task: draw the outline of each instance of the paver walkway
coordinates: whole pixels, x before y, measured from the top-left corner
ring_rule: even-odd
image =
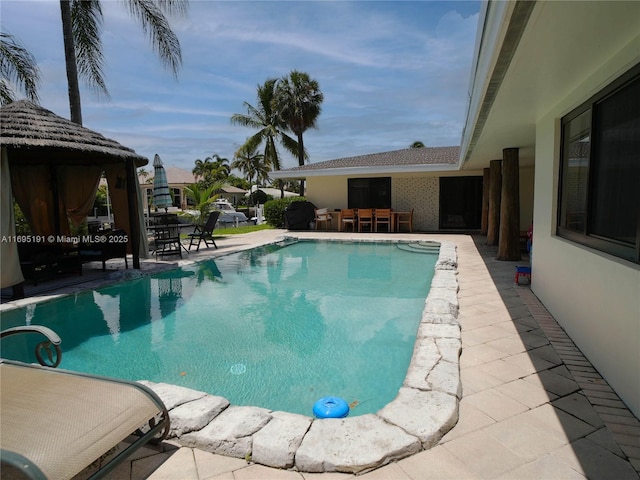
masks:
[[[394,238],[449,240],[458,245],[459,298],[463,348],[460,363],[463,388],[459,422],[435,447],[357,477],[363,480],[476,479],[638,479],[640,468],[640,422],[625,406],[530,290],[528,286],[515,286],[513,282],[515,262],[499,262],[494,260],[497,248],[483,246],[484,238],[459,235],[412,235],[395,234]],[[339,473],[311,474],[273,469],[234,458],[226,457],[164,443],[161,447],[144,449],[107,478],[116,479],[186,480],[191,479],[244,480],[292,479],[321,480],[356,478],[351,475]],[[241,239],[216,240],[222,252],[240,244],[263,243],[274,231]],[[300,237],[337,237],[337,233],[295,232]],[[357,238],[372,237],[376,235],[358,234]],[[353,234],[342,234],[343,239]]]

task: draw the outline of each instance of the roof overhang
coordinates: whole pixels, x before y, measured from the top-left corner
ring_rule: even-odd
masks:
[[[486,168],[491,160],[501,159],[503,148],[520,148],[520,166],[533,165],[537,122],[580,85],[587,77],[631,42],[638,42],[639,34],[640,2],[612,1],[603,2],[581,1],[572,2],[528,1],[520,0],[516,2],[491,1],[483,5],[469,94],[469,101],[461,149],[461,168],[465,170]]]
[[[393,165],[372,167],[370,166],[346,167],[319,169],[297,170],[286,170],[271,172],[270,177],[276,179],[291,179],[315,177],[340,176],[351,175],[381,175],[436,172],[454,171],[458,170],[457,165],[448,164],[436,165],[433,164],[429,165]]]

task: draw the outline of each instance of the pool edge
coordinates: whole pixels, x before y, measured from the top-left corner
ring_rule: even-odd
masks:
[[[214,453],[250,460],[267,466],[309,472],[332,472],[363,473],[432,447],[457,423],[461,388],[459,364],[461,340],[458,312],[457,250],[454,242],[439,240],[440,250],[430,290],[426,299],[409,369],[396,398],[376,413],[341,419],[315,419],[301,415],[255,407],[233,406],[225,399],[181,387],[143,382],[167,401],[173,432],[182,431],[172,439],[180,445],[197,448]],[[298,237],[288,234],[271,243]],[[412,243],[390,238],[390,242]],[[192,427],[184,425],[185,420],[192,422]]]

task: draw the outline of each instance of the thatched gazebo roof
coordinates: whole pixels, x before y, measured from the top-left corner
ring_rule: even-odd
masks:
[[[106,175],[114,219],[114,228],[124,230],[128,233],[130,250],[133,255],[134,268],[139,268],[140,253],[148,254],[142,211],[138,201],[139,187],[136,176],[136,168],[148,164],[148,159],[138,154],[133,150],[96,132],[65,119],[27,100],[22,100],[0,107],[0,145],[2,152],[2,183],[19,205],[33,232],[38,235],[67,234],[71,231],[70,223],[77,227],[87,217],[93,204],[101,175]],[[11,232],[12,215],[6,215],[0,223],[3,231]],[[2,211],[13,211],[10,196],[2,197]],[[16,252],[7,251],[7,255],[17,256]],[[3,286],[11,280],[3,278]]]
[[[138,154],[133,150],[96,132],[74,123],[57,115],[50,111],[27,100],[20,100],[4,106],[0,107],[0,137],[2,146],[8,149],[12,161],[47,163],[63,160],[67,163],[87,164],[123,162],[132,159],[137,167],[148,164],[148,159]]]

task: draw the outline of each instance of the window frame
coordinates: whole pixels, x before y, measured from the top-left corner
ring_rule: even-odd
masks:
[[[640,64],[637,64],[606,87],[566,115],[561,120],[560,153],[556,230],[556,234],[560,237],[638,264],[640,260],[640,202],[635,212],[636,225],[635,246],[606,236],[597,235],[590,231],[595,193],[595,173],[602,162],[596,155],[597,151],[597,106],[605,102],[628,86],[635,82],[640,82]],[[567,176],[566,167],[568,146],[567,127],[574,120],[588,111],[590,115],[589,137],[590,143],[586,179],[587,177],[584,223],[582,231],[570,229],[564,226],[566,202],[565,192]]]
[[[391,177],[355,177],[347,179],[347,192],[348,208],[391,208],[392,194],[392,184]],[[355,194],[356,188],[360,188],[367,191],[367,199],[362,205],[357,201],[359,196]],[[377,191],[382,185],[385,191],[384,199],[383,200]],[[366,183],[366,187],[356,187],[355,183]]]

